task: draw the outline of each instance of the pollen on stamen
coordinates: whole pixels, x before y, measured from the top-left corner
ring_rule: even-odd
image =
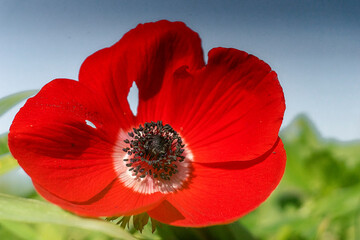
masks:
[[[114,148],[113,156],[115,169],[119,175],[119,179],[125,186],[130,188],[137,192],[148,194],[159,192],[166,193],[173,192],[181,188],[191,174],[191,163],[193,159],[192,152],[187,148],[183,139],[169,124],[163,125],[161,121],[155,122],[147,122],[127,132],[121,131],[118,137],[118,140]]]

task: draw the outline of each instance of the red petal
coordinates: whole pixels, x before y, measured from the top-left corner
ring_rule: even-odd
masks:
[[[181,22],[170,22],[163,20],[158,22],[152,23],[140,24],[133,30],[127,33],[117,44],[116,55],[118,55],[116,68],[119,78],[127,76],[128,79],[135,80],[139,89],[139,96],[140,100],[146,100],[154,96],[160,91],[163,80],[172,75],[175,70],[182,66],[189,66],[190,69],[196,69],[204,66],[203,54],[201,46],[201,41],[198,35]],[[124,65],[125,61],[128,64]]]
[[[128,94],[133,81],[126,78],[114,78],[114,73],[112,70],[112,63],[114,56],[114,47],[110,48],[106,48],[98,51],[87,58],[82,65],[79,74],[79,81],[94,91],[99,99],[100,99],[114,111],[120,121],[134,121],[134,117],[130,109],[127,99]]]
[[[111,47],[97,52],[88,58],[81,67],[79,79],[91,87],[95,90],[99,90],[106,94],[109,104],[114,107],[128,110],[129,108],[126,98],[134,80],[138,85],[140,101],[144,101],[154,97],[160,90],[164,79],[172,75],[175,70],[180,67],[185,65],[193,69],[199,68],[204,65],[203,54],[201,47],[201,41],[197,34],[190,29],[182,22],[170,22],[164,20],[153,23],[139,24],[136,28],[125,34],[121,40]],[[151,111],[151,108],[147,109],[147,106],[143,105],[138,111]]]
[[[154,23],[149,23],[139,26],[125,35],[119,42],[116,55],[124,57],[122,61],[120,57],[116,66],[118,78],[125,78],[135,80],[139,90],[139,100],[138,115],[144,118],[138,120],[141,122],[151,121],[152,111],[157,110],[163,106],[162,102],[158,102],[159,98],[162,101],[167,94],[171,94],[170,92],[160,93],[161,88],[168,83],[168,79],[173,75],[174,71],[180,67],[185,66],[192,70],[198,69],[204,66],[203,53],[201,46],[201,41],[197,33],[194,32],[183,23],[179,22],[169,22],[164,20]]]
[[[114,170],[112,154],[114,144],[117,139],[117,134],[120,128],[126,128],[131,124],[124,121],[119,121],[95,93],[86,88],[83,84],[72,80],[64,79],[57,79],[48,84],[34,97],[28,100],[16,116],[10,129],[9,138],[9,145],[11,152],[22,167],[34,181],[49,191],[67,200],[78,201],[86,201],[101,191],[118,176]]]
[[[276,75],[267,64],[255,57],[244,52],[234,49],[216,48],[209,53],[209,60],[207,65],[204,69],[192,73],[184,68],[180,68],[161,91],[168,94],[164,97],[154,100],[152,108],[147,112],[146,117],[155,121],[162,120],[172,126],[181,133],[198,162],[245,161],[261,156],[272,147],[277,139],[285,108],[284,95]]]
[[[147,195],[134,192],[130,189],[125,187],[116,179],[110,185],[97,195],[87,201],[81,202],[72,202],[62,199],[46,190],[36,183],[34,181],[34,185],[36,189],[43,197],[67,210],[68,210],[80,215],[93,217],[108,216],[135,215],[147,211],[160,203],[165,196],[160,193],[149,194]]]
[[[194,163],[194,167],[193,178],[190,179],[188,186],[176,193],[168,195],[167,200],[154,209],[148,212],[151,217],[157,220],[171,225],[196,227],[228,223],[233,221],[244,215],[258,206],[264,201],[277,186],[283,174],[285,167],[286,155],[280,138],[269,152],[255,160],[246,162],[242,161],[238,162],[216,163]]]

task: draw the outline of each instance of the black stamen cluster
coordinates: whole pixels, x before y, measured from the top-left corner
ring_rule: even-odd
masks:
[[[163,125],[162,121],[152,122],[143,124],[145,126],[139,125],[139,128],[133,128],[133,131],[127,133],[131,140],[127,139],[123,141],[130,145],[122,150],[128,154],[129,158],[122,159],[126,162],[126,166],[129,167],[129,171],[133,171],[136,175],[140,174],[140,178],[146,177],[147,175],[166,180],[170,180],[170,177],[178,172],[177,168],[176,161],[183,162],[185,158],[182,154],[184,151],[184,145],[180,136],[169,124]]]

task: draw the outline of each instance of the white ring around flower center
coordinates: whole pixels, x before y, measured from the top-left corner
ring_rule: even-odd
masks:
[[[124,185],[124,186],[129,188],[136,192],[144,194],[150,194],[160,192],[165,194],[174,192],[182,188],[184,184],[189,177],[191,172],[191,163],[193,160],[193,156],[190,150],[186,146],[186,142],[182,139],[184,144],[185,144],[183,156],[185,157],[184,161],[182,162],[177,161],[172,163],[177,165],[178,172],[170,177],[170,180],[166,180],[159,178],[154,178],[153,175],[147,175],[143,178],[141,178],[132,171],[128,171],[129,167],[126,166],[126,162],[122,160],[130,157],[121,149],[128,147],[128,145],[123,141],[126,139],[131,139],[126,132],[122,131],[118,134],[118,139],[115,145],[113,151],[113,163],[115,171],[118,173],[118,178]]]

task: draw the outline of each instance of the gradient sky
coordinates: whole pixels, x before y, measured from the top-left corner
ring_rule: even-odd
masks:
[[[285,127],[298,113],[307,113],[324,136],[345,140],[360,139],[360,1],[290,1],[284,0],[264,1],[170,1],[143,0],[93,1],[32,1],[0,0],[0,97],[23,90],[38,89],[54,78],[66,78],[77,79],[79,67],[86,57],[97,50],[111,45],[120,39],[122,35],[139,23],[163,19],[184,21],[187,25],[200,34],[205,54],[212,48],[217,46],[238,48],[255,55],[267,62],[277,73],[284,90],[287,107],[284,120]],[[11,121],[18,108],[0,118],[0,133],[8,130]]]

